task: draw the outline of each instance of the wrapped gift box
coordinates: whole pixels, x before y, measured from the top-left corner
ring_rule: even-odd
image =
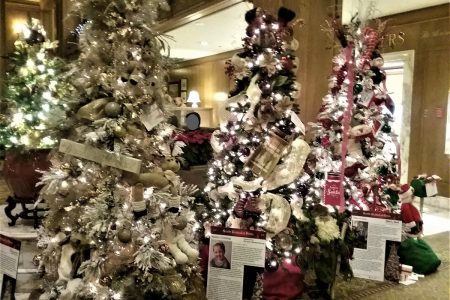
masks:
[[[438,194],[437,185],[435,181],[431,182],[425,183],[425,188],[427,197],[432,197],[437,195]]]
[[[410,185],[414,188],[414,196],[418,197],[423,198],[427,196],[425,186],[425,181],[422,179],[417,178],[412,180]]]

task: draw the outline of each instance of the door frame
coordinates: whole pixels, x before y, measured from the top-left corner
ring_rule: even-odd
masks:
[[[400,142],[400,159],[401,163],[400,178],[400,182],[405,183],[409,182],[409,167],[408,163],[410,155],[410,145],[411,123],[412,100],[414,69],[414,62],[415,50],[405,50],[407,51],[402,51],[386,53],[383,54],[385,64],[391,62],[398,62],[403,64],[403,87],[402,104],[403,108],[401,129],[403,137]],[[390,69],[388,67],[384,69]]]

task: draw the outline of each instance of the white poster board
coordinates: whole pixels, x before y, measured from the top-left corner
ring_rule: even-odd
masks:
[[[0,299],[5,300],[14,300],[15,287],[17,278],[17,273],[19,261],[21,242],[16,240],[0,234]]]
[[[243,288],[252,285],[243,283],[248,279],[255,278],[256,272],[263,272],[265,261],[265,250],[266,239],[265,232],[259,231],[237,229],[220,227],[211,227],[209,254],[207,288],[207,300],[234,300],[243,299],[244,293],[246,293]]]
[[[356,230],[357,236],[356,244],[354,250],[354,260],[349,260],[355,277],[383,281],[384,277],[386,241],[401,241],[402,223],[399,214],[394,214],[365,211],[353,211],[352,220],[352,228]]]

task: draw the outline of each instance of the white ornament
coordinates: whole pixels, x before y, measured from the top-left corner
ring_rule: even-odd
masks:
[[[173,227],[171,218],[166,218],[168,219],[164,220],[162,226],[163,226],[162,237],[167,243],[170,252],[174,259],[176,263],[180,265],[185,264],[189,261],[193,261],[198,258],[199,252],[190,246],[181,230],[176,229]]]
[[[217,192],[221,195],[225,195],[229,198],[232,199],[236,199],[238,198],[238,194],[232,182],[231,181],[226,184],[217,188]]]
[[[262,183],[263,179],[262,177],[259,177],[254,180],[250,181],[245,181],[243,177],[239,176],[237,177],[232,177],[231,180],[234,186],[239,186],[243,191],[250,192],[256,191],[258,189],[262,187]]]
[[[362,159],[364,158],[361,147],[361,143],[359,141],[355,141],[355,139],[354,138],[350,138],[348,141],[348,154],[352,157],[356,159]]]
[[[250,107],[247,112],[244,118],[244,120],[245,120],[252,117],[254,113],[254,109],[256,105],[260,100],[262,93],[257,83],[258,79],[259,80],[260,76],[261,75],[257,74],[251,79],[249,86],[246,91],[246,94],[250,102]]]
[[[62,280],[67,281],[71,279],[71,274],[73,266],[71,258],[72,255],[76,252],[74,247],[73,247],[71,243],[69,243],[62,246],[61,253],[60,263],[58,269],[59,280]]]
[[[220,144],[220,142],[217,136],[219,133],[220,135],[220,130],[215,130],[212,134],[210,140],[210,144],[215,154],[216,153],[220,153],[223,149],[223,148]]]
[[[272,190],[279,187],[290,183],[299,177],[303,169],[304,164],[310,152],[310,147],[302,138],[298,138],[292,142],[292,147],[290,152],[284,159],[282,163],[278,164],[263,184],[263,186],[268,190]]]
[[[240,229],[241,227],[242,218],[238,218],[232,215],[230,215],[226,222],[226,225],[224,225],[228,228],[235,228]]]
[[[292,211],[293,216],[300,221],[308,221],[308,219],[304,216],[302,208],[303,203],[303,199],[298,197],[295,197],[297,198],[291,200],[290,204]]]
[[[271,238],[279,233],[285,229],[288,225],[291,214],[291,209],[290,205],[288,201],[282,197],[271,193],[266,193],[261,195],[259,200],[258,207],[263,213],[266,218],[266,222],[264,226],[263,226],[267,233],[267,237]]]

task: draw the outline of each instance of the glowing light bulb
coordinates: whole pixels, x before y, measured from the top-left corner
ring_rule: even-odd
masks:
[[[42,97],[47,100],[51,100],[52,99],[52,95],[50,91],[46,91],[42,93]]]
[[[30,69],[34,69],[36,66],[33,60],[32,59],[28,59],[26,62],[26,66]]]
[[[44,103],[42,106],[42,110],[43,110],[47,112],[50,110],[50,105],[48,103]]]
[[[50,145],[48,146],[55,144],[55,142],[51,137],[47,136],[45,137],[40,141],[45,145]]]
[[[19,112],[13,115],[13,117],[12,124],[10,124],[14,127],[16,127],[22,125],[24,121],[23,118],[24,120],[24,114],[21,112]]]
[[[25,145],[29,145],[30,143],[29,137],[26,135],[22,136],[21,135],[20,142]]]

